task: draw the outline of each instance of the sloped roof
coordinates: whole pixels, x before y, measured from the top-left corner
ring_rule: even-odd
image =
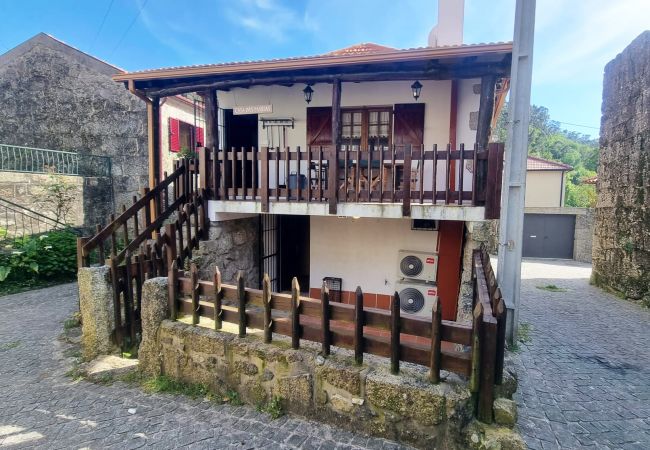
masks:
[[[99,72],[109,75],[113,75],[126,72],[124,70],[116,66],[91,55],[80,50],[48,34],[41,32],[3,54],[0,54],[0,65],[6,64],[31,50],[36,46],[41,45],[68,54],[78,62]]]
[[[532,156],[528,156],[527,161],[527,171],[569,171],[574,170],[572,166],[562,163],[554,161],[544,159],[537,157]]]
[[[120,74],[114,76],[115,81],[165,79],[170,78],[231,74],[247,72],[265,72],[275,70],[286,70],[348,65],[353,64],[414,61],[434,59],[452,59],[466,57],[492,57],[497,61],[512,52],[512,42],[498,42],[494,43],[466,44],[450,46],[409,48],[405,49],[396,49],[372,43],[365,43],[319,55],[271,59],[171,67],[136,71]]]

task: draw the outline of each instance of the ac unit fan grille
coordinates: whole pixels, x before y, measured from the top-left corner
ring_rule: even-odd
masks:
[[[424,296],[419,290],[412,288],[406,288],[399,292],[400,306],[401,310],[407,313],[416,313],[423,309],[425,302]]]
[[[401,260],[400,265],[400,269],[403,275],[410,277],[416,277],[422,272],[423,268],[422,260],[414,255],[408,255]]]

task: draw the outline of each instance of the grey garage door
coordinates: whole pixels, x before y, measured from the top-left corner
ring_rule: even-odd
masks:
[[[556,258],[573,259],[573,250],[575,227],[575,215],[549,214],[525,214],[524,220],[523,247],[522,251],[524,257],[550,258]]]

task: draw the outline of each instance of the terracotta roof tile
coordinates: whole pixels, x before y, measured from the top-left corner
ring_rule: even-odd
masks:
[[[547,170],[564,171],[568,171],[573,170],[573,167],[569,165],[560,162],[552,161],[532,156],[528,156],[527,161],[527,171],[542,171]]]
[[[373,43],[361,43],[352,46],[337,50],[327,53],[327,55],[339,56],[350,55],[369,54],[376,53],[393,52],[398,50],[395,48],[389,47]]]

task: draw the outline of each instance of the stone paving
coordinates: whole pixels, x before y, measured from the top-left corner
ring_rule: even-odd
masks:
[[[520,322],[529,324],[530,342],[520,344],[521,349],[515,355],[520,381],[516,399],[519,405],[518,427],[531,449],[582,448],[650,449],[650,310],[617,298],[589,285],[590,265],[568,261],[528,260],[523,263]],[[537,288],[550,285],[565,288],[566,292],[551,292]]]
[[[68,345],[59,339],[64,321],[77,307],[76,284],[70,284],[0,298],[0,432],[0,447],[57,449],[70,448],[106,448],[127,449],[143,447],[164,448],[227,448],[250,449],[262,448],[283,449],[355,449],[364,448],[389,449],[408,448],[386,440],[365,437],[322,424],[287,416],[274,420],[248,406],[215,405],[209,402],[161,394],[146,394],[139,389],[118,382],[110,385],[94,384],[84,381],[75,382],[65,375],[71,365],[71,359],[64,354]]]

